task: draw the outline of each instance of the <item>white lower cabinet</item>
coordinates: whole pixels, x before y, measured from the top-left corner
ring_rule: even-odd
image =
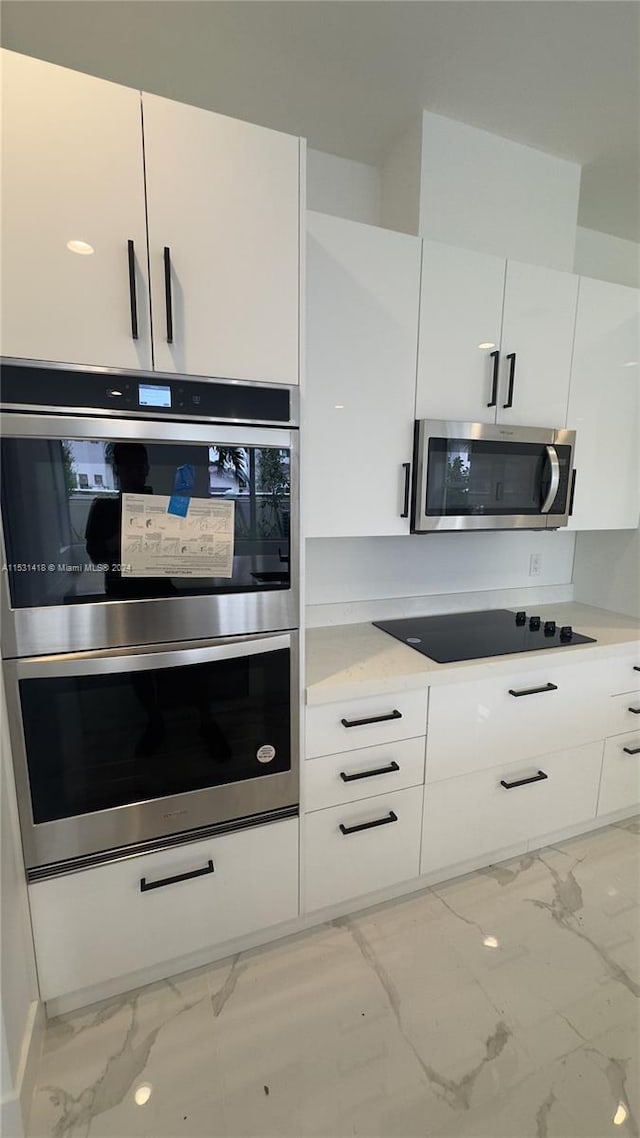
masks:
[[[530,759],[522,759],[481,771],[427,784],[425,790],[421,872],[426,874],[443,867],[470,860],[595,817],[602,760],[603,742],[598,742]]]
[[[308,707],[306,711],[306,758],[334,754],[353,749],[388,743],[401,739],[424,736],[426,728],[428,691],[425,689],[402,691]]]
[[[289,819],[125,860],[29,886],[29,892],[41,998],[47,1000],[81,990],[295,918],[298,914],[298,819]]]
[[[420,784],[424,782],[425,742],[424,737],[401,740],[394,743],[378,745],[312,759],[305,764],[304,773],[306,792],[305,807],[307,811],[313,811],[351,802]]]
[[[609,701],[609,711],[606,735],[611,736],[631,731],[636,727],[640,733],[640,689],[612,697]]]
[[[640,804],[640,723],[637,731],[606,740],[597,812],[600,816]]]
[[[310,912],[417,877],[419,870],[423,790],[422,785],[305,815],[304,886],[304,910]]]

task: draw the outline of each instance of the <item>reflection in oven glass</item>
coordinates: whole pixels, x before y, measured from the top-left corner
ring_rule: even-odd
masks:
[[[291,493],[289,451],[274,447],[238,447],[184,443],[110,442],[82,439],[13,438],[4,440],[2,455],[2,510],[12,605],[16,608],[71,604],[100,600],[213,594],[288,588]],[[121,493],[171,496],[176,494],[199,499],[234,501],[234,545],[231,577],[128,577],[121,572]],[[188,490],[180,484],[180,471],[189,470]]]

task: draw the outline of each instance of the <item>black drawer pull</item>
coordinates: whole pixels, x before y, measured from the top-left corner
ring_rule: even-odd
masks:
[[[623,747],[623,751],[629,755],[633,755],[640,754],[640,745],[636,747]]]
[[[349,728],[398,719],[402,718],[402,714],[395,708],[391,713],[373,717],[356,720],[348,720],[342,717],[341,723],[345,728]]]
[[[633,670],[640,672],[640,665],[634,665],[633,668]]]
[[[519,697],[536,694],[558,690],[557,685],[548,682],[546,685],[530,689],[519,690],[509,689],[509,694],[515,697]]]
[[[348,827],[341,823],[339,829],[343,835],[347,835],[392,823],[397,822],[398,818],[394,811],[390,811],[388,816],[370,822]]]
[[[153,882],[149,882],[143,877],[140,881],[140,891],[143,892],[162,887],[187,880],[214,873],[214,868],[213,861],[209,859],[206,867],[185,873],[162,879]]]
[[[548,775],[540,769],[536,775],[509,783],[501,779],[500,785],[506,789],[511,789],[541,781],[548,779]]]
[[[628,711],[636,715],[640,715],[640,707],[636,708],[631,706],[628,706]]]
[[[393,760],[388,766],[364,771],[351,774],[341,771],[340,776],[345,783],[361,779],[399,771],[399,765]]]

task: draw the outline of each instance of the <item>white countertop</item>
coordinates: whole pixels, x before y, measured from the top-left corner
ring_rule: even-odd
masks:
[[[443,664],[431,660],[369,623],[347,625],[308,629],[306,636],[306,701],[308,705],[330,703],[337,700],[365,697],[383,692],[422,688],[428,685],[481,679],[502,672],[516,673],[534,668],[550,656],[551,649]],[[575,631],[594,638],[595,644],[569,645],[553,650],[553,663],[575,663],[582,657],[593,659],[622,654],[640,640],[640,621],[621,614],[574,603],[535,606],[542,619],[555,619],[558,625],[572,625]]]

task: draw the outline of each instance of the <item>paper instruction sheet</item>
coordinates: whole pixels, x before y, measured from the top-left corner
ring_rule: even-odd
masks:
[[[128,493],[122,493],[121,553],[123,577],[204,577],[231,578],[233,569],[235,502],[191,497],[185,517],[168,512],[170,496]]]

